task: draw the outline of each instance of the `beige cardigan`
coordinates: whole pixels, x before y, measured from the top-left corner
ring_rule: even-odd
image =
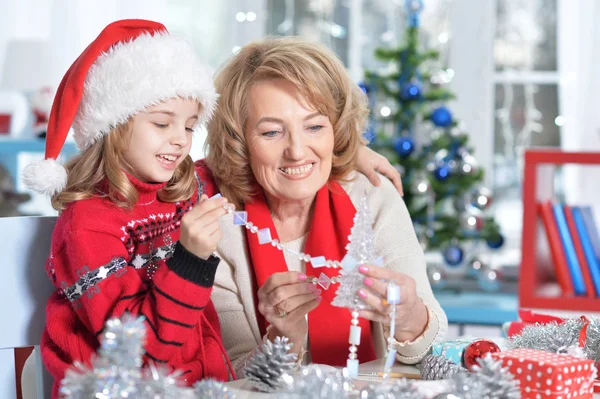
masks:
[[[425,260],[422,249],[416,237],[409,214],[402,199],[389,180],[383,177],[381,187],[373,187],[364,175],[358,173],[352,182],[343,185],[355,206],[364,193],[368,195],[370,208],[375,220],[376,248],[378,253],[384,257],[386,267],[410,275],[416,282],[417,293],[429,310],[429,323],[425,333],[412,342],[399,343],[396,348],[398,352],[397,360],[404,363],[412,364],[416,363],[425,356],[434,341],[442,341],[447,331],[447,317],[434,297],[427,277]],[[230,213],[221,219],[221,228],[224,234],[217,251],[218,256],[222,259],[217,271],[212,298],[220,319],[223,342],[239,379],[243,377],[242,371],[246,360],[263,340],[260,334],[256,318],[256,305],[253,292],[253,274],[250,268],[249,256],[245,243],[245,228],[233,225],[233,217]],[[385,355],[385,342],[381,325],[375,322],[373,337],[379,358]],[[290,264],[290,257],[286,257],[290,270],[304,270],[304,265],[300,262],[296,265]]]

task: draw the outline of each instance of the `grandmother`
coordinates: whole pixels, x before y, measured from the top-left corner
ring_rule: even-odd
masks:
[[[220,318],[224,345],[239,375],[251,353],[267,339],[286,335],[303,362],[344,366],[348,355],[348,333],[351,317],[348,309],[331,306],[338,285],[333,284],[327,289],[313,282],[323,272],[332,279],[340,271],[332,267],[319,267],[302,254],[334,261],[344,257],[358,201],[366,194],[374,220],[376,250],[384,259],[384,266],[362,265],[359,269],[364,276],[363,285],[358,294],[373,310],[361,311],[362,340],[358,350],[359,361],[364,362],[385,356],[384,331],[388,330],[390,306],[385,302],[386,281],[393,280],[401,287],[401,301],[396,310],[395,344],[399,363],[416,363],[425,356],[434,341],[443,339],[447,328],[447,318],[433,295],[427,276],[423,251],[417,240],[409,214],[400,194],[389,180],[383,179],[378,187],[372,185],[366,176],[355,171],[362,147],[361,136],[368,113],[365,95],[351,80],[339,59],[323,46],[293,38],[271,38],[244,46],[217,74],[215,83],[221,99],[208,128],[206,165],[212,173],[217,190],[239,209],[247,212],[247,220],[259,229],[269,228],[269,235],[253,233],[231,214],[221,218],[223,237],[218,247],[220,261],[212,297]]]

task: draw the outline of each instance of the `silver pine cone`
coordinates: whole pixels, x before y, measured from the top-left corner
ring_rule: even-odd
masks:
[[[297,355],[289,352],[292,346],[287,337],[276,337],[273,343],[268,339],[248,362],[244,370],[244,375],[252,385],[262,392],[273,392],[279,389],[282,385],[281,375],[294,369],[296,365]]]
[[[422,380],[434,380],[449,379],[456,374],[466,372],[466,369],[454,363],[443,356],[427,355],[422,361],[420,365]]]

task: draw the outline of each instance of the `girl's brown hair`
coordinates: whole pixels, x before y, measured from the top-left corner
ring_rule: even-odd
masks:
[[[130,145],[133,125],[132,118],[129,121],[113,129],[109,133],[80,154],[74,157],[66,164],[67,174],[67,183],[65,188],[51,198],[53,208],[60,212],[64,210],[69,203],[99,195],[109,198],[115,205],[130,210],[136,203],[138,199],[138,192],[127,176],[126,171],[135,176],[135,172],[130,167],[122,156],[123,152]],[[165,187],[158,192],[158,198],[165,202],[174,202],[190,199],[196,189],[194,170],[194,164],[189,154],[175,171],[174,175]],[[106,192],[99,190],[99,186],[107,179]]]

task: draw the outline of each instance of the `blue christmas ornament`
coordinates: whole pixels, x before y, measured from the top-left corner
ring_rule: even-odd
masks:
[[[461,264],[463,260],[464,256],[464,251],[460,246],[451,244],[444,249],[442,253],[445,262],[450,266],[455,267]]]
[[[502,274],[500,270],[487,267],[484,267],[478,275],[478,284],[481,289],[488,292],[493,292],[497,291],[501,288],[502,280]]]
[[[504,238],[502,234],[500,234],[496,237],[494,237],[487,240],[486,241],[487,246],[492,249],[497,249],[501,247],[504,243]]]
[[[376,138],[376,135],[375,130],[370,122],[367,126],[365,131],[362,136],[367,140],[368,140],[369,144],[374,142]]]
[[[435,178],[439,181],[445,181],[449,178],[450,174],[450,169],[448,165],[446,164],[442,164],[437,166],[434,172],[434,174]]]
[[[412,13],[419,13],[423,10],[424,6],[423,0],[405,0],[405,6],[408,11]]]
[[[366,94],[368,95],[370,91],[370,89],[369,85],[364,82],[359,82],[358,85],[361,90]]]
[[[407,83],[402,86],[401,93],[401,98],[405,100],[416,100],[420,99],[421,95],[421,88],[420,84],[416,83]]]
[[[410,155],[413,151],[415,146],[413,139],[409,136],[403,136],[395,139],[393,143],[393,146],[397,153],[402,157],[406,157]]]
[[[439,106],[441,107],[437,108],[432,112],[431,117],[432,122],[437,126],[442,127],[448,127],[452,125],[452,114],[450,110],[444,106]]]

